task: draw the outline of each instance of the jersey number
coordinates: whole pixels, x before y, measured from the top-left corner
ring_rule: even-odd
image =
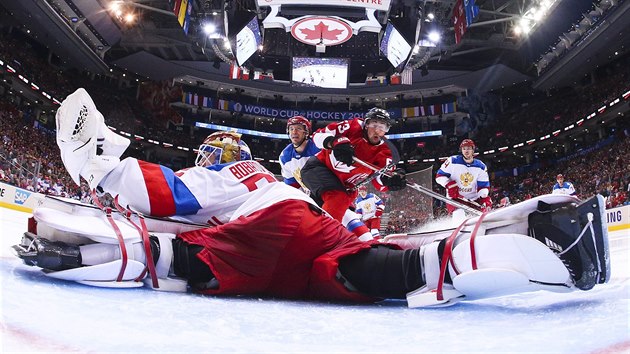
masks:
[[[350,126],[349,122],[345,122],[337,126],[337,130],[339,134],[342,134],[350,128]]]
[[[258,173],[246,179],[242,182],[248,189],[250,192],[255,190],[269,183],[278,181],[272,176],[266,173]]]

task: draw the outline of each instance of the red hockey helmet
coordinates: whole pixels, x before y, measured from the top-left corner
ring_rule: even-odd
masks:
[[[360,186],[357,189],[359,192],[364,191],[368,192],[367,191],[367,187],[365,184]]]
[[[310,121],[304,117],[299,115],[288,119],[287,122],[287,135],[288,133],[289,126],[299,124],[303,125],[304,128],[307,132],[307,136],[311,135],[312,127]]]
[[[465,139],[461,142],[460,147],[460,149],[467,146],[473,148],[473,151],[476,147],[476,146],[473,140],[469,139]]]
[[[563,175],[562,174],[558,174],[556,177],[556,179],[564,179]]]

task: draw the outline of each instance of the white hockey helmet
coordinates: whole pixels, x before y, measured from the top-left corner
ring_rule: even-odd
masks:
[[[247,144],[241,140],[241,134],[233,132],[219,131],[209,135],[200,146],[195,163],[196,166],[205,167],[221,163],[226,163],[245,160],[252,160],[251,152]]]

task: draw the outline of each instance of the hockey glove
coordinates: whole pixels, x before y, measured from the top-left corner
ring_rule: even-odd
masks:
[[[483,212],[490,211],[492,207],[492,201],[490,197],[488,196],[483,198],[479,198],[475,201],[481,206],[481,211]]]
[[[384,175],[381,178],[384,185],[391,191],[398,191],[404,189],[406,186],[406,176],[404,170],[399,168],[390,176]]]
[[[331,149],[336,160],[345,164],[349,166],[353,163],[354,152],[354,148],[347,137],[327,137],[324,141],[324,147]]]
[[[459,188],[456,182],[454,181],[449,181],[446,185],[445,187],[447,191],[448,195],[451,199],[456,199],[461,198],[461,196],[459,192]]]

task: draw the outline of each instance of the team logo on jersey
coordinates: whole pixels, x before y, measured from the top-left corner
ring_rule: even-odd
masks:
[[[291,31],[292,36],[301,42],[312,45],[323,44],[327,46],[337,45],[345,42],[351,38],[353,34],[352,27],[343,21],[339,19],[328,17],[310,17],[298,21],[292,26]]]
[[[471,173],[467,172],[461,175],[460,176],[460,180],[462,184],[464,187],[468,187],[473,181],[474,178]]]

